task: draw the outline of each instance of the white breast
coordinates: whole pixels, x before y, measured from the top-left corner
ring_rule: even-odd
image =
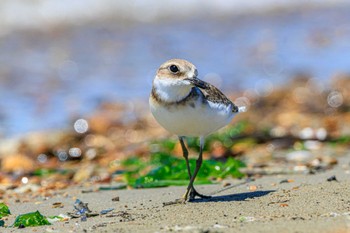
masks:
[[[203,104],[202,100],[200,99],[191,106],[190,104],[182,104],[167,106],[159,105],[158,103],[154,103],[154,100],[150,99],[150,109],[155,118],[159,123],[161,125],[170,132],[180,136],[205,136],[223,127],[229,123],[235,114],[232,111],[232,106],[210,102]]]

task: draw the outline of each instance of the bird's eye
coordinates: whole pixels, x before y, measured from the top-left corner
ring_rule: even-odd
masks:
[[[169,69],[172,73],[176,73],[180,70],[179,69],[176,65],[171,65],[169,68]]]

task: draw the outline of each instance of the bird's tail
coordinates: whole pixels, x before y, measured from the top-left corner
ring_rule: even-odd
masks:
[[[243,105],[244,106],[236,106],[234,103],[233,106],[232,112],[237,113],[242,112],[246,112],[248,109],[248,107]]]
[[[239,107],[238,108],[238,112],[246,112],[247,111],[247,107],[245,106],[241,106]]]

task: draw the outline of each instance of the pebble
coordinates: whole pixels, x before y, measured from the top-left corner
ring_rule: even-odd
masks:
[[[328,182],[334,181],[338,181],[335,175],[332,176],[328,178],[327,179]]]
[[[119,196],[115,196],[117,197],[112,198],[112,201],[120,201],[120,197]]]

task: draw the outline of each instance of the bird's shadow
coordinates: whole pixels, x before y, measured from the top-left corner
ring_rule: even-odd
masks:
[[[267,195],[272,192],[275,192],[275,190],[267,190],[265,191],[259,191],[240,193],[233,194],[218,196],[213,196],[210,198],[203,198],[191,200],[192,203],[201,202],[223,202],[240,201],[244,201],[247,199],[256,198],[261,197]]]

